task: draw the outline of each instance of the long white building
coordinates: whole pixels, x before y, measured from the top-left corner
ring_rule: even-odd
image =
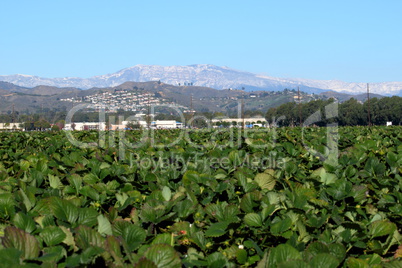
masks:
[[[106,130],[106,123],[104,122],[72,122],[74,123],[65,124],[64,129],[65,130]]]
[[[253,118],[226,118],[212,119],[211,122],[215,125],[220,122],[225,122],[229,123],[236,122],[238,126],[239,125],[244,123],[243,122],[248,126],[252,125],[253,126],[261,126],[263,125],[268,126],[268,122],[267,121],[264,117],[257,117]]]
[[[115,130],[126,130],[128,129],[127,125],[129,125],[130,121],[124,121],[119,124],[112,124],[107,127],[105,122],[77,122],[65,124],[64,130],[75,130],[79,131],[86,130],[108,130],[106,129]],[[154,129],[170,129],[183,128],[183,124],[174,120],[157,120],[151,122],[150,127]],[[147,128],[148,126],[147,122],[143,120],[135,121],[133,123],[139,123],[140,127]]]
[[[24,129],[24,123],[0,123],[0,131],[23,131]]]

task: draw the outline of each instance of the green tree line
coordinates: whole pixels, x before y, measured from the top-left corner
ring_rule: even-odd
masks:
[[[392,96],[394,97],[373,98],[363,103],[352,98],[342,103],[339,103],[336,109],[336,116],[332,118],[326,118],[325,112],[325,108],[337,101],[333,99],[325,100],[317,100],[299,104],[295,102],[286,103],[275,108],[271,108],[267,111],[266,116],[267,121],[271,124],[275,124],[279,126],[296,126],[305,124],[314,116],[320,120],[313,120],[315,125],[320,126],[325,126],[326,124],[335,122],[341,126],[376,125],[384,125],[388,122],[392,122],[393,125],[402,125],[402,97]]]

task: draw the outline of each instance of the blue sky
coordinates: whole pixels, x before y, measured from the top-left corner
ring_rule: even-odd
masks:
[[[0,5],[0,75],[27,74],[45,77],[87,77],[109,73],[138,64],[173,65],[184,65],[208,63],[272,76],[329,80],[333,79],[351,82],[371,82],[402,81],[402,1],[398,0],[300,1],[293,0],[275,1],[238,1],[234,0],[228,1],[156,1],[118,0],[20,1],[3,1]]]

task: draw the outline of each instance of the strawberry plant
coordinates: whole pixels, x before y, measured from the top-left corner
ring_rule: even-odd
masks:
[[[330,150],[327,128],[284,128],[273,130],[193,130],[183,134],[181,130],[159,130],[148,136],[142,131],[129,131],[120,133],[87,131],[70,133],[75,140],[89,145],[81,148],[71,143],[71,138],[60,132],[0,133],[0,260],[3,267],[29,266],[68,267],[87,266],[142,267],[400,267],[402,260],[402,191],[402,134],[400,127],[343,127],[338,129],[336,161],[328,158]]]

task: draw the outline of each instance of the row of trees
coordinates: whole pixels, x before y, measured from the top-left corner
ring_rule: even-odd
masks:
[[[373,98],[363,103],[352,98],[347,101],[338,104],[336,108],[335,115],[333,114],[329,118],[324,109],[334,103],[335,99],[325,100],[317,100],[299,104],[295,102],[286,103],[278,107],[269,109],[266,114],[266,118],[270,124],[275,124],[281,126],[295,126],[313,121],[316,126],[323,126],[329,123],[335,122],[341,126],[374,125],[384,125],[388,122],[392,122],[393,125],[402,125],[402,97],[392,96],[394,97]]]
[[[395,97],[373,98],[363,103],[352,98],[345,102],[334,105],[335,99],[325,100],[317,100],[299,104],[295,102],[290,102],[268,110],[265,115],[268,122],[280,126],[296,126],[302,124],[314,124],[318,126],[324,126],[335,121],[339,126],[374,125],[384,125],[389,121],[396,125],[402,125],[402,97],[393,96]],[[5,114],[0,114],[0,122],[5,123],[15,123],[24,122],[24,128],[27,130],[41,130],[50,128],[52,124],[56,130],[64,127],[64,121],[67,115],[67,111],[47,111],[46,113],[28,114],[11,113]],[[200,128],[208,126],[203,118],[210,119],[220,117],[224,117],[224,113],[219,113],[203,112],[205,113],[184,114],[185,121],[189,122],[192,116],[196,116],[191,126]],[[95,122],[99,120],[99,113],[95,112],[78,112],[74,115],[73,122]],[[171,120],[182,121],[182,117],[178,115],[172,115],[160,113],[151,120]],[[108,114],[106,121],[112,116],[116,119],[120,116],[127,118],[133,115],[133,112],[120,111],[114,114]],[[260,115],[260,111],[245,111],[244,115],[246,118]],[[336,111],[328,119],[328,111],[326,112],[326,107],[335,107]],[[228,127],[234,124],[227,122]]]
[[[60,129],[64,127],[64,120],[67,114],[66,112],[59,112],[53,111],[52,112],[29,114],[23,114],[18,112],[12,113],[0,114],[0,122],[5,124],[6,127],[11,125],[11,128],[23,128],[26,130],[46,130],[52,128],[56,130]]]

